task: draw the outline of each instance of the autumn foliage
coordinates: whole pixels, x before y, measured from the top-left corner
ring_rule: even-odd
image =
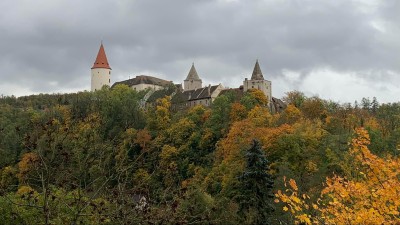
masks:
[[[355,170],[356,176],[351,178],[342,177],[335,175],[326,178],[325,186],[318,201],[314,203],[308,202],[309,197],[305,193],[301,196],[294,180],[290,178],[289,183],[290,188],[283,192],[279,190],[276,194],[276,202],[284,202],[283,210],[288,211],[295,217],[297,222],[302,222],[308,224],[393,224],[400,223],[400,216],[399,212],[400,206],[400,160],[397,158],[381,158],[371,153],[368,147],[370,140],[368,133],[364,128],[356,128],[356,137],[352,139],[351,147],[350,151],[354,159]]]
[[[225,90],[208,106],[198,105],[188,108],[171,100],[172,89],[156,91],[153,98],[144,99],[148,91],[137,92],[126,85],[90,92],[0,98],[0,224],[232,224],[399,224],[400,168],[400,103],[378,103],[375,98],[371,101],[365,97],[361,102],[343,104],[315,97],[308,97],[297,91],[289,92],[282,99],[288,104],[271,110],[278,101],[269,102],[269,98],[260,91]]]

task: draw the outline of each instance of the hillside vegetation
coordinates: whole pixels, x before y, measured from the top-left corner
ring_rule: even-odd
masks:
[[[307,97],[296,91],[287,93],[285,97],[288,107],[281,113],[271,114],[266,106],[267,100],[261,92],[253,90],[240,97],[230,92],[218,97],[210,108],[198,106],[181,111],[173,111],[169,96],[159,98],[154,104],[143,107],[140,101],[146,93],[138,93],[123,84],[112,89],[105,88],[93,93],[39,95],[22,97],[4,97],[0,99],[0,224],[371,224],[400,224],[400,159],[400,103],[380,104],[375,100],[363,99],[360,104],[340,104],[315,97]]]

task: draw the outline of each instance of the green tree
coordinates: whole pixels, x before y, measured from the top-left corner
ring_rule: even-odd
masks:
[[[292,104],[296,107],[299,108],[304,104],[302,103],[306,100],[306,96],[302,92],[298,91],[290,91],[292,92],[287,92],[285,97],[282,99],[286,102],[290,104]]]
[[[265,155],[258,140],[253,140],[252,146],[247,151],[245,156],[246,158],[246,166],[244,172],[239,177],[241,189],[241,195],[239,198],[239,213],[243,214],[245,224],[268,224],[269,216],[274,209],[271,203],[273,196],[271,192],[274,183],[271,175],[267,172],[269,168],[269,163],[265,156]]]

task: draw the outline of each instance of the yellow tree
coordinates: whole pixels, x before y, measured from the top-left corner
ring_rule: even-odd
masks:
[[[269,101],[268,100],[264,93],[260,90],[256,89],[251,89],[249,90],[250,96],[251,96],[256,100],[259,105],[267,105]]]
[[[370,143],[368,132],[362,128],[356,129],[357,137],[352,140],[352,147],[350,151],[355,156],[355,161],[360,167],[359,177],[355,179],[351,180],[337,176],[331,178],[327,178],[326,185],[327,185],[321,193],[325,197],[331,200],[329,203],[320,209],[326,223],[331,224],[395,224],[400,223],[399,211],[400,207],[400,182],[399,178],[400,174],[400,160],[391,158],[383,159],[371,153],[367,147]]]
[[[144,130],[139,130],[137,133],[136,140],[135,138],[135,143],[139,144],[143,151],[147,151],[147,149],[148,145],[151,140],[151,136],[148,131],[147,129],[142,129]]]
[[[293,124],[300,120],[302,116],[302,114],[300,110],[294,105],[290,103],[281,115],[282,120],[287,123],[289,124]]]
[[[234,122],[242,120],[246,118],[247,112],[245,106],[239,103],[233,103],[231,107],[230,118],[231,121]]]
[[[169,127],[171,119],[171,115],[170,111],[171,105],[170,98],[171,97],[167,96],[166,97],[158,99],[157,98],[156,105],[154,111],[153,110],[148,113],[148,119],[147,117],[148,123],[148,127],[150,131],[154,131],[159,132]]]
[[[381,158],[371,153],[367,147],[370,143],[368,132],[363,127],[356,129],[357,137],[352,140],[352,146],[350,151],[354,158],[354,162],[355,170],[358,170],[358,175],[350,180],[336,175],[331,178],[327,178],[325,186],[321,193],[321,199],[316,203],[306,202],[307,196],[302,194],[303,198],[301,198],[294,180],[290,180],[290,187],[285,192],[279,191],[275,194],[277,198],[276,203],[282,201],[285,205],[282,210],[291,212],[297,223],[302,222],[308,224],[314,223],[331,224],[400,224],[400,215],[399,211],[400,207],[400,183],[399,179],[400,173],[400,160],[397,158]]]

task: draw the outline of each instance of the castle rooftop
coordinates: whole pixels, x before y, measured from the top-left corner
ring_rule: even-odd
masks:
[[[104,48],[103,44],[101,42],[101,45],[95,61],[93,67],[91,69],[101,68],[110,69],[112,69],[111,68],[108,62],[106,54]]]

